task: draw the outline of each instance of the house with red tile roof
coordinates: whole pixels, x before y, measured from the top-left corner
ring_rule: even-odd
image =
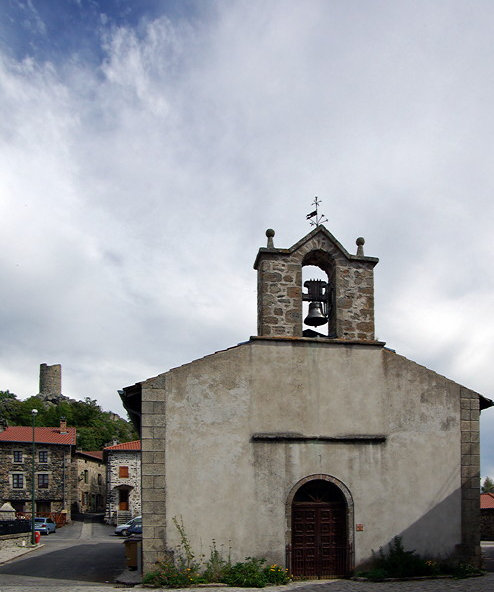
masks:
[[[105,521],[111,524],[122,524],[141,513],[141,442],[137,441],[116,444],[104,448],[104,459],[106,463],[107,477],[107,499],[105,515]]]
[[[480,497],[481,517],[481,540],[494,540],[494,493],[482,493]]]
[[[33,449],[34,440],[34,476],[35,510],[37,514],[59,513],[70,521],[70,508],[75,495],[76,483],[74,479],[72,458],[76,448],[76,428],[67,427],[66,420],[60,420],[60,427],[40,427],[22,426],[0,427],[0,499],[2,503],[9,502],[17,512],[30,513],[32,509]]]

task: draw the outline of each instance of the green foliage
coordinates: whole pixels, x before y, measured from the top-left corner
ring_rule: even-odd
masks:
[[[47,404],[34,395],[23,401],[18,400],[15,394],[11,393],[7,391],[0,391],[0,417],[6,420],[10,426],[23,425],[31,426],[32,418],[31,409],[37,409],[36,426],[43,427],[50,427],[59,426],[61,418],[66,418],[68,426],[77,428],[77,447],[81,450],[100,450],[115,440],[119,442],[126,442],[139,439],[131,423],[121,418],[117,418],[110,412],[103,411],[96,401],[88,397],[81,401],[62,400],[57,405]]]
[[[379,568],[375,568],[366,573],[365,575],[368,580],[375,582],[380,582],[385,580],[389,575],[387,571],[383,569]]]
[[[265,571],[267,580],[269,585],[284,585],[290,582],[292,578],[288,570],[277,564],[264,567]]]
[[[389,577],[398,577],[423,576],[431,574],[430,566],[424,561],[420,555],[416,554],[414,550],[410,551],[405,551],[401,537],[395,537],[389,546],[386,553],[381,548],[375,564],[376,568],[384,570],[389,574]]]
[[[461,579],[473,576],[477,576],[482,575],[483,572],[470,564],[460,563],[453,567],[451,574],[455,579]]]
[[[494,482],[490,477],[486,477],[483,484],[482,483],[481,492],[484,493],[494,493]]]
[[[231,563],[229,555],[225,560],[219,550],[217,549],[215,540],[213,540],[210,549],[210,558],[206,561],[203,575],[206,582],[221,582],[227,568]]]
[[[258,559],[250,557],[247,557],[244,562],[239,562],[232,565],[227,568],[223,578],[222,582],[232,587],[251,587],[260,588],[266,586],[268,582],[265,570],[265,559]]]
[[[439,562],[431,559],[425,559],[413,551],[405,551],[401,537],[395,537],[385,552],[382,547],[378,553],[374,553],[366,571],[359,572],[355,575],[363,576],[372,581],[382,581],[387,578],[405,578],[425,576],[451,575],[456,578],[463,578],[483,574],[480,570],[469,564],[459,563],[453,559]]]
[[[158,568],[154,571],[147,574],[143,577],[143,583],[149,586],[175,588],[183,588],[190,587],[203,581],[199,573],[195,572],[190,568],[186,568],[175,564],[172,559],[167,559],[159,564]]]
[[[285,585],[291,580],[288,570],[278,565],[266,565],[266,559],[248,557],[245,561],[231,564],[230,553],[226,560],[217,548],[215,540],[211,543],[209,559],[202,564],[196,561],[192,548],[185,531],[182,519],[178,520],[174,516],[173,521],[180,535],[180,543],[174,560],[170,557],[158,564],[156,570],[145,575],[142,582],[148,586],[175,588],[190,587],[202,583],[222,583],[236,587],[254,587],[258,588],[270,585]]]
[[[438,564],[434,561],[424,559],[414,551],[407,551],[404,549],[401,537],[396,536],[385,551],[381,548],[378,553],[373,552],[373,556],[371,562],[371,568],[365,574],[366,577],[375,581],[381,581],[386,578],[390,577],[395,578],[400,578],[437,575],[439,572]]]

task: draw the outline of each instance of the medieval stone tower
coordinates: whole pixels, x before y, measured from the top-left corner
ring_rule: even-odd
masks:
[[[310,329],[303,330],[302,302],[307,301],[313,305],[313,311],[321,322],[309,322],[312,326],[327,325],[324,329],[327,338],[351,341],[374,341],[374,292],[373,269],[378,262],[377,258],[364,256],[363,248],[364,238],[357,238],[357,254],[351,256],[324,226],[319,226],[289,249],[274,248],[273,238],[275,233],[270,228],[265,232],[268,239],[267,247],[259,250],[254,266],[258,273],[258,336],[314,337],[323,336]],[[327,279],[320,281],[306,281],[302,287],[302,270],[303,266],[316,266],[325,273]]]
[[[62,369],[60,364],[57,364],[49,366],[45,363],[40,364],[39,393],[45,395],[54,395],[58,396],[61,395]]]

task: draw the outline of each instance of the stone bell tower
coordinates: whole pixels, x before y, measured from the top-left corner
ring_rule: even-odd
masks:
[[[378,262],[377,258],[364,256],[363,248],[364,238],[357,238],[357,254],[351,256],[324,226],[320,225],[288,249],[275,248],[273,239],[275,232],[269,228],[265,233],[268,239],[266,248],[260,248],[254,266],[258,273],[258,336],[315,337],[352,341],[375,341],[374,316],[374,292],[373,269]],[[317,266],[327,275],[325,280],[307,281],[302,286],[302,270],[303,266]],[[302,301],[309,301],[309,324],[318,327],[318,333],[303,324]]]

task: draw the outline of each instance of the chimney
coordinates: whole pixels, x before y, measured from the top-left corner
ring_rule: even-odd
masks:
[[[66,417],[61,417],[60,420],[60,433],[62,434],[66,434],[68,433],[67,428],[67,422],[65,418]]]
[[[39,384],[40,394],[49,395],[61,395],[61,376],[62,370],[60,364],[49,366],[45,363],[40,365],[40,379]]]

